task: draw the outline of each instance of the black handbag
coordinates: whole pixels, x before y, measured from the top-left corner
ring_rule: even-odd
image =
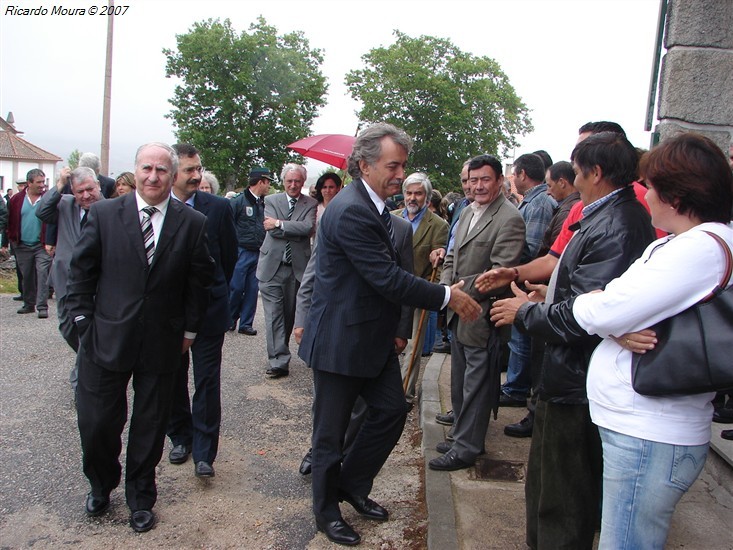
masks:
[[[705,298],[693,306],[651,327],[656,333],[658,343],[654,349],[643,354],[633,354],[632,367],[632,386],[637,393],[648,396],[686,395],[717,391],[733,390],[733,291],[727,288],[733,266],[733,259],[730,248],[722,238],[711,232],[705,231],[721,245],[726,256],[726,267],[719,285]]]

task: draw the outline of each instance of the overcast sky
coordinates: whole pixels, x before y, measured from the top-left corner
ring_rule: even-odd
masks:
[[[322,69],[329,82],[328,102],[313,125],[313,133],[355,133],[358,104],[347,97],[344,76],[350,70],[362,67],[361,56],[374,47],[392,45],[394,28],[411,36],[428,35],[447,38],[464,51],[496,59],[531,112],[535,132],[519,138],[516,155],[545,148],[555,161],[568,159],[581,124],[591,120],[612,120],[622,124],[634,145],[647,148],[650,138],[644,127],[660,0],[287,0],[241,1],[130,0],[116,4],[129,6],[125,14],[115,18],[110,167],[112,175],[132,168],[136,146],[149,141],[175,142],[173,128],[167,117],[175,81],[165,78],[163,48],[176,48],[175,35],[186,33],[194,22],[212,18],[229,18],[237,31],[246,30],[259,14],[282,33],[301,30],[312,45],[325,51]],[[100,152],[107,17],[87,13],[95,1],[64,1],[64,8],[86,8],[87,15],[52,16],[53,1],[2,0],[0,15],[0,113],[4,118],[12,110],[18,128],[29,141],[66,159],[72,150]],[[48,8],[49,15],[14,16],[7,13],[8,5]],[[322,163],[311,163],[311,175],[322,169]]]

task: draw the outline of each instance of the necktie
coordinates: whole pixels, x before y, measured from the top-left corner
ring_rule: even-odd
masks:
[[[88,210],[83,210],[82,216],[80,222],[80,229],[83,229],[87,221]]]
[[[385,207],[381,215],[381,216],[385,223],[391,241],[394,248],[396,248],[395,238],[394,231],[392,224],[390,211]]]
[[[292,254],[291,250],[290,241],[286,239],[285,250],[285,264],[292,264]],[[287,219],[291,220],[294,209],[297,199],[293,198],[289,198],[289,209]]]
[[[143,218],[141,222],[141,226],[147,260],[149,265],[151,265],[153,260],[155,249],[155,239],[153,227],[151,221],[151,216],[158,211],[155,207],[149,206],[142,209],[143,214]]]

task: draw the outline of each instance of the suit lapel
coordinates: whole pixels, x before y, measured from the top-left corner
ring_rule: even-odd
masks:
[[[208,213],[210,204],[206,193],[196,191],[194,195],[194,209],[200,212],[208,217]]]
[[[363,180],[359,179],[358,181],[352,182],[352,184],[356,183],[357,185],[356,189],[360,198],[367,206],[376,218],[380,226],[383,230],[383,234],[382,239],[387,245],[391,255],[393,258],[397,258],[397,252],[389,236],[389,234],[385,224],[374,203],[368,193],[365,187],[367,185]]]
[[[183,220],[182,208],[189,208],[179,201],[171,199],[169,202],[165,218],[161,229],[161,233],[156,247],[151,270],[158,262],[159,257],[163,254],[176,234]]]
[[[428,233],[429,227],[432,221],[430,215],[430,211],[426,209],[420,222],[417,229],[413,235],[413,247],[420,245],[423,240],[424,240]]]
[[[119,214],[122,220],[122,224],[141,262],[147,267],[147,258],[145,252],[136,200],[133,192],[126,195],[120,202]]]

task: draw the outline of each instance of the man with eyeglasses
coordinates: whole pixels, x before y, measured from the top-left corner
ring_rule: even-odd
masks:
[[[468,182],[474,200],[461,214],[455,233],[455,241],[452,249],[446,255],[440,284],[451,285],[464,281],[463,289],[487,311],[493,299],[507,295],[508,289],[504,286],[486,294],[479,293],[474,286],[476,278],[486,270],[498,267],[513,267],[519,263],[525,240],[525,223],[516,208],[507,201],[502,192],[503,175],[501,161],[490,155],[481,155],[472,159],[467,166]],[[500,349],[500,340],[497,329],[492,326],[485,315],[475,322],[467,323],[449,311],[448,323],[453,335],[451,343],[451,398],[454,417],[453,444],[447,441],[439,444],[437,450],[443,454],[429,462],[429,467],[434,470],[452,471],[472,466],[477,456],[484,452],[484,441],[492,406],[491,373],[498,377]]]

